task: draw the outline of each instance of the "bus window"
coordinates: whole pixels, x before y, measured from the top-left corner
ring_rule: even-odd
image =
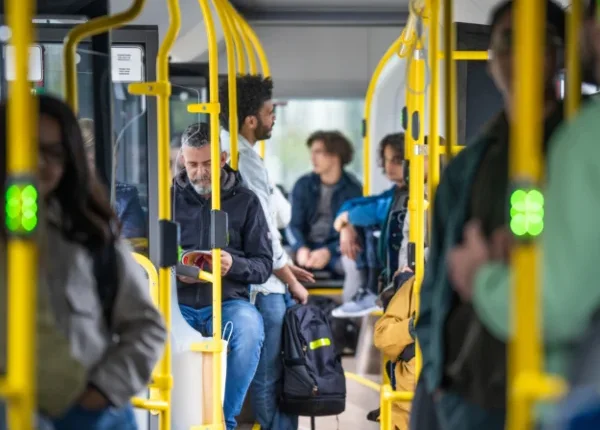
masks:
[[[172,94],[170,100],[170,131],[172,136],[179,135],[190,125],[197,122],[208,122],[209,118],[209,114],[195,114],[189,113],[187,109],[189,104],[194,104],[205,103],[208,101],[206,87],[199,88],[188,86],[184,86],[172,83]]]
[[[118,45],[119,55],[128,55],[134,59],[128,67],[115,70],[115,63],[119,61],[115,56],[115,45],[113,45],[113,158],[113,187],[115,191],[113,203],[123,225],[123,235],[129,239],[144,239],[147,247],[148,229],[148,135],[146,97],[131,96],[126,89],[129,83],[145,79],[142,60],[144,55],[142,46],[128,45]],[[78,115],[81,120],[90,120],[94,118],[94,109],[92,85],[92,55],[101,55],[91,51],[89,43],[81,43],[77,51],[77,70],[79,93],[79,110]],[[43,81],[37,86],[42,86],[45,92],[62,96],[62,82],[64,74],[62,60],[63,44],[45,43],[43,47],[43,62],[44,72]],[[123,75],[118,72],[124,70]]]

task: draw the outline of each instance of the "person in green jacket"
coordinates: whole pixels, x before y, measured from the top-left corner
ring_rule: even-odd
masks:
[[[478,139],[456,156],[448,165],[439,184],[434,203],[429,257],[422,286],[420,315],[416,326],[417,338],[422,348],[423,368],[415,396],[411,425],[413,429],[425,428],[419,423],[421,406],[435,409],[439,427],[443,430],[455,430],[504,429],[505,407],[490,407],[473,396],[469,376],[454,371],[461,359],[463,350],[468,343],[466,336],[471,326],[478,323],[475,313],[454,291],[447,264],[448,251],[461,242],[465,225],[472,217],[473,213],[490,214],[489,229],[499,221],[493,218],[497,211],[489,207],[504,203],[506,196],[507,164],[513,94],[512,63],[514,47],[512,40],[512,21],[513,1],[504,1],[495,8],[490,19],[491,31],[489,72],[505,101],[505,109],[485,129]],[[558,70],[559,51],[564,44],[565,16],[561,5],[548,0],[546,19],[546,54],[543,71],[538,71],[544,81],[546,124],[546,136],[550,136],[561,118],[554,80]],[[482,180],[494,188],[488,190],[482,187]],[[492,171],[500,172],[500,176],[492,175]],[[463,366],[461,370],[470,369]]]
[[[595,314],[600,308],[600,290],[597,285],[600,274],[598,259],[600,252],[600,231],[597,226],[600,203],[597,193],[600,182],[600,147],[597,142],[600,131],[600,104],[590,101],[584,105],[576,117],[557,131],[550,142],[545,189],[545,226],[541,241],[542,257],[540,266],[541,292],[541,307],[545,348],[545,365],[548,372],[566,377],[575,351],[574,345],[581,339]],[[471,302],[480,320],[496,337],[506,340],[510,337],[511,271],[507,263],[511,242],[507,227],[500,227],[492,235],[490,240],[486,239],[479,220],[474,219],[465,227],[463,243],[450,252],[449,265],[452,284],[463,300]],[[587,81],[600,82],[600,24],[594,19],[596,2],[590,0],[583,28],[581,53],[584,65],[583,74]],[[540,409],[542,423],[552,420],[552,409]]]

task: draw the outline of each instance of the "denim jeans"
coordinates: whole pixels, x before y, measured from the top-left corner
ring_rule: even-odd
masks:
[[[255,306],[263,317],[265,332],[265,339],[256,374],[250,389],[250,399],[256,420],[260,425],[262,430],[296,430],[298,426],[298,417],[285,414],[278,410],[278,406],[282,373],[281,349],[283,326],[286,309],[294,304],[289,294],[266,294],[259,293],[256,298]]]
[[[227,430],[235,429],[237,424],[235,418],[240,412],[251,382],[254,377],[259,360],[265,336],[262,318],[254,306],[245,300],[229,300],[222,303],[222,326],[231,321],[233,327],[228,346],[224,409],[224,413]],[[204,336],[212,336],[212,306],[197,309],[191,307],[180,305],[182,315],[190,325]]]
[[[90,430],[138,430],[133,409],[131,405],[120,408],[108,408],[96,411],[87,410],[78,405],[71,408],[63,417],[50,420],[53,430],[79,430],[83,429]],[[41,428],[45,428],[42,424]]]

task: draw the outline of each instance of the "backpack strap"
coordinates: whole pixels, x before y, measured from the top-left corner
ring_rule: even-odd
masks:
[[[118,268],[115,242],[113,239],[108,245],[98,248],[93,251],[94,269],[94,274],[96,281],[96,287],[99,296],[106,325],[110,330],[112,327],[113,319],[113,312],[118,291]]]

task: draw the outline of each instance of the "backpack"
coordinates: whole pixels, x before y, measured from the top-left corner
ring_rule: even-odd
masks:
[[[281,411],[290,415],[309,416],[313,417],[321,416],[337,415],[345,411],[346,393],[346,383],[340,357],[336,353],[332,340],[332,333],[326,315],[317,307],[309,305],[295,305],[286,311],[284,323],[282,345],[283,374],[280,407]]]
[[[334,300],[328,297],[318,296],[309,296],[308,303],[322,310],[326,317],[331,329],[333,344],[337,354],[341,356],[346,355],[352,355],[355,353],[358,341],[359,329],[358,325],[351,318],[333,318],[332,311],[339,306]]]
[[[96,283],[97,292],[101,303],[104,318],[107,328],[111,331],[113,320],[113,312],[118,291],[119,280],[118,277],[118,268],[115,241],[113,239],[110,244],[101,248],[92,249],[93,265],[93,270]]]

